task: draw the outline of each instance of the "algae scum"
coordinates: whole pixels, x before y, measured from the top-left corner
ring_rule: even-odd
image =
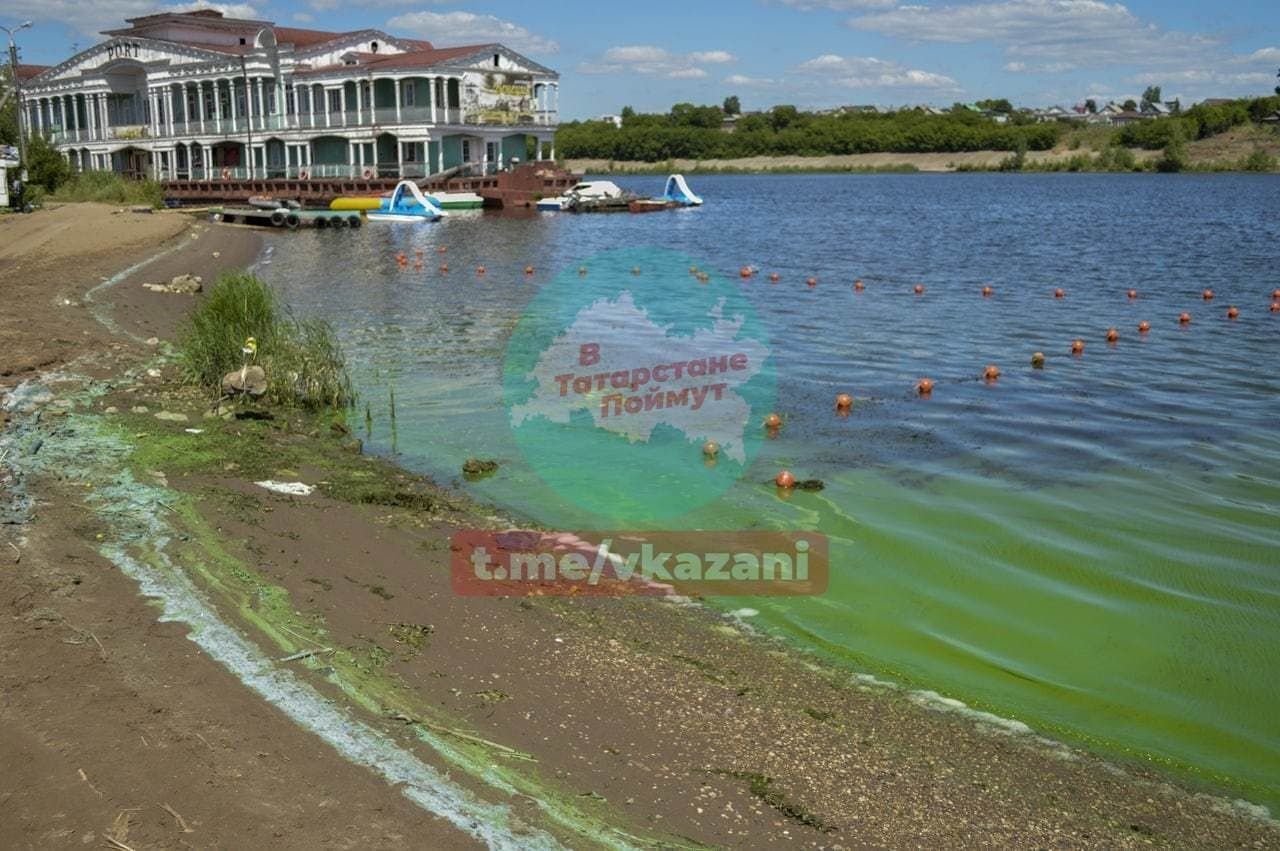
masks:
[[[35,509],[28,491],[33,480],[49,480],[81,497],[100,527],[98,552],[133,580],[158,609],[158,620],[186,624],[192,641],[273,706],[353,762],[374,771],[411,800],[493,848],[556,848],[583,843],[624,849],[637,839],[610,826],[600,814],[585,812],[577,797],[541,779],[533,757],[467,733],[387,672],[377,654],[336,646],[320,615],[296,610],[286,590],[266,580],[253,565],[235,555],[203,520],[190,497],[166,486],[166,475],[222,470],[229,458],[246,476],[268,472],[282,465],[316,460],[299,440],[295,450],[264,449],[254,430],[273,427],[260,422],[206,419],[193,423],[160,419],[150,412],[107,414],[95,412],[109,386],[73,374],[61,373],[19,385],[5,402],[14,421],[0,437],[0,457],[12,497],[5,522],[28,520]],[[377,484],[367,462],[352,454],[336,464],[329,486],[340,499],[391,504],[413,497],[409,492]],[[393,718],[432,754],[432,765],[371,720]],[[497,800],[518,795],[537,801],[537,824],[530,824]],[[428,635],[414,625],[399,624],[390,634],[402,647],[420,647]],[[321,693],[316,681],[324,681],[338,698]]]

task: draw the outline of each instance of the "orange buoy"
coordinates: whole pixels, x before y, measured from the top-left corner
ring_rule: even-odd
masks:
[[[420,248],[416,248],[414,251],[415,256],[420,258],[424,255],[424,251]]]
[[[770,274],[770,279],[771,283],[778,283],[780,280],[780,275],[776,272]]]
[[[925,287],[921,284],[914,285],[914,293],[918,296],[923,295],[925,291]]]
[[[794,488],[796,484],[796,480],[793,474],[787,470],[781,470],[775,478],[775,483],[778,488],[786,489],[790,489]]]
[[[836,395],[835,403],[837,410],[848,410],[853,405],[853,399],[851,395],[844,393]]]
[[[1270,312],[1277,313],[1275,312],[1280,312],[1280,300],[1276,300],[1271,303],[1270,308]]]
[[[770,429],[778,429],[782,424],[782,419],[777,413],[770,413],[764,420],[764,425]]]
[[[1191,315],[1187,312],[1182,312],[1179,317],[1179,324],[1189,324],[1191,321]]]
[[[718,444],[714,441],[707,441],[702,448],[703,455],[708,458],[717,458],[720,448]]]
[[[805,281],[808,287],[812,288],[816,287],[818,282],[816,277],[810,277]]]
[[[1277,290],[1273,290],[1272,297],[1274,301],[1280,301],[1280,289],[1275,289]]]
[[[416,270],[421,270],[424,268],[424,264],[420,261],[415,261],[413,268]]]
[[[1057,288],[1054,292],[1054,298],[1059,299],[1065,298],[1065,291],[1061,288]]]
[[[443,245],[440,245],[437,250],[439,254],[445,254],[447,251],[447,247]]]
[[[994,291],[992,287],[988,285],[982,287],[981,291],[982,297],[989,297],[993,295]]]
[[[534,274],[534,267],[530,265],[527,265],[524,270],[525,275],[530,275]]]
[[[1081,355],[1084,350],[1084,341],[1079,339],[1072,341],[1071,348],[1071,353],[1074,355]]]
[[[750,267],[745,266],[740,269],[739,273],[741,278],[746,279],[750,278],[753,274]]]
[[[487,270],[485,266],[482,265],[477,267],[476,271],[477,275],[485,275]]]
[[[933,390],[934,382],[928,378],[921,378],[916,385],[916,390],[920,396],[929,396]]]
[[[1212,289],[1204,289],[1202,296],[1205,301],[1213,300],[1214,296]]]
[[[407,255],[402,251],[395,255],[395,258],[397,261],[402,263],[407,261]]]
[[[1118,329],[1114,328],[1109,328],[1106,334],[1106,338],[1107,342],[1112,343],[1118,342],[1119,336]]]
[[[1130,300],[1134,300],[1137,298],[1138,294],[1135,289],[1129,289],[1127,295]]]
[[[984,379],[989,382],[995,382],[1000,376],[1000,370],[996,365],[992,364],[993,365],[987,365],[983,374]]]
[[[448,264],[440,264],[439,269],[440,273],[448,273],[449,269]]]
[[[1139,322],[1138,329],[1139,333],[1144,334],[1148,333],[1150,329],[1150,323],[1144,320]]]
[[[1034,352],[1031,358],[1031,364],[1033,368],[1040,369],[1044,367],[1045,363],[1045,355],[1041,352]]]
[[[854,290],[857,292],[862,292],[865,288],[863,281],[859,279],[855,281],[854,286]]]
[[[1238,308],[1234,306],[1229,306],[1226,314],[1228,319],[1234,320],[1238,318],[1239,312]]]

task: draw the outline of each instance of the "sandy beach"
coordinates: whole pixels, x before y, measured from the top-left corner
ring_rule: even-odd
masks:
[[[209,399],[182,384],[166,349],[199,296],[154,293],[140,285],[190,273],[211,284],[220,271],[250,266],[265,244],[259,233],[172,213],[138,214],[95,205],[70,205],[0,219],[0,423],[14,439],[0,456],[0,760],[0,832],[12,848],[112,847],[473,848],[487,835],[471,822],[443,817],[303,723],[267,687],[251,686],[182,622],[166,621],[110,553],[163,557],[210,601],[209,610],[280,670],[368,735],[447,778],[459,801],[503,807],[519,845],[546,839],[570,847],[861,848],[865,847],[1260,848],[1280,846],[1280,828],[1248,807],[1169,779],[1156,765],[1111,763],[958,704],[857,676],[752,634],[712,610],[646,598],[472,598],[455,596],[449,585],[449,534],[459,529],[519,526],[451,490],[359,453],[347,427],[332,418],[276,409],[268,419],[207,418]],[[111,547],[130,522],[127,507],[91,497],[110,487],[122,468],[165,497],[145,519],[167,531]],[[319,483],[306,499],[274,494],[254,484],[265,477]],[[115,455],[94,458],[94,435],[109,435]],[[969,155],[933,155],[938,170]],[[34,400],[23,390],[38,382],[52,391]]]

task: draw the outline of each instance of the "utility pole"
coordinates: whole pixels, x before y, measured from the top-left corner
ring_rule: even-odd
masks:
[[[18,141],[21,165],[24,181],[27,165],[24,120],[25,106],[22,100],[20,82],[17,69],[17,50],[14,38],[14,33],[32,26],[32,21],[26,21],[13,28],[1,27],[8,35],[8,46],[11,76],[11,81],[16,99],[16,105],[18,129]]]

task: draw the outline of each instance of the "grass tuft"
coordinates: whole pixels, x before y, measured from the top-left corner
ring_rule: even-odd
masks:
[[[179,341],[179,359],[186,381],[218,392],[223,375],[241,368],[246,358],[241,350],[247,338],[253,337],[259,346],[251,361],[264,368],[268,381],[267,400],[279,405],[297,405],[309,409],[349,407],[354,401],[354,393],[345,364],[345,357],[330,324],[319,320],[296,320],[280,308],[270,287],[248,272],[229,272],[222,275],[188,321]]]
[[[145,205],[156,208],[163,205],[163,190],[160,184],[150,179],[131,180],[113,172],[99,171],[90,171],[76,175],[61,185],[51,197],[52,200],[68,202],[92,202],[129,205]]]

